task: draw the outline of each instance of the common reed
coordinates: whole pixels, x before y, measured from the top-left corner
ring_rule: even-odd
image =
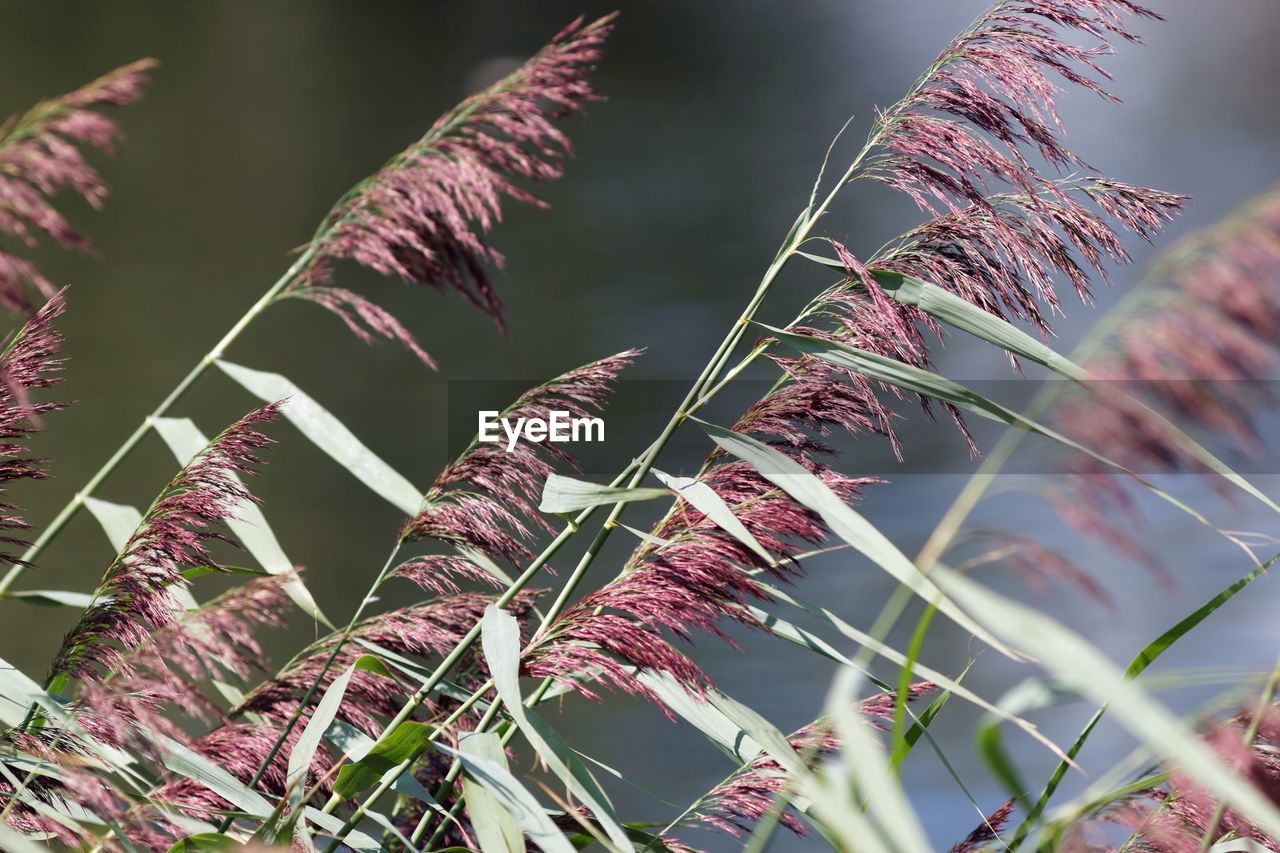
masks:
[[[228,362],[227,350],[267,307],[284,298],[308,299],[335,313],[359,338],[397,340],[428,366],[438,366],[397,317],[338,281],[345,261],[461,297],[504,328],[494,273],[504,261],[489,239],[508,201],[542,206],[528,186],[562,177],[570,148],[566,121],[599,98],[590,80],[616,20],[574,21],[512,74],[443,114],[423,136],[337,200],[291,265],[29,544],[19,510],[4,505],[4,607],[35,599],[82,610],[41,685],[9,666],[0,679],[0,844],[7,849],[297,849],[693,850],[709,831],[761,851],[779,827],[850,851],[934,850],[900,770],[923,741],[969,795],[929,728],[956,702],[983,710],[980,744],[1010,792],[1008,802],[972,803],[986,817],[951,849],[1180,850],[1279,848],[1274,671],[1259,691],[1191,721],[1174,716],[1136,677],[1270,566],[1196,500],[1165,492],[1153,475],[1189,469],[1280,514],[1280,506],[1195,437],[1214,430],[1234,448],[1259,443],[1262,396],[1241,391],[1277,364],[1280,234],[1275,192],[1168,252],[1077,356],[1049,347],[1050,320],[1129,260],[1125,235],[1153,241],[1188,199],[1098,174],[1066,145],[1055,99],[1068,87],[1114,102],[1103,65],[1114,41],[1136,41],[1135,22],[1159,17],[1129,0],[1001,0],[952,40],[898,102],[877,112],[867,139],[850,157],[834,145],[810,196],[739,313],[661,429],[607,484],[584,480],[573,456],[552,442],[470,443],[421,491],[288,379]],[[1205,533],[1247,546],[1247,573],[1118,668],[1053,615],[1015,603],[975,580],[989,562],[1006,562],[1034,586],[1064,580],[1105,601],[1099,580],[1042,545],[1036,532],[969,525],[971,512],[1025,435],[1052,446],[1063,462],[1037,493],[1124,556],[1142,553],[1116,508],[1144,489]],[[246,484],[282,432],[286,420],[401,512],[381,567],[359,566],[351,582],[368,590],[336,624],[320,611]],[[108,148],[118,131],[94,108],[136,101],[151,62],[136,63],[22,115],[0,131],[0,231],[83,247],[46,198],[65,185],[96,205],[105,190],[72,143]],[[943,411],[978,454],[966,419],[981,415],[1008,428],[913,560],[855,508],[894,486],[838,461],[836,446],[884,441],[901,460],[914,452],[898,432],[906,399]],[[607,717],[619,691],[702,733],[727,759],[723,781],[684,806],[656,797],[650,814],[622,817],[605,790],[626,773],[577,751],[551,700]],[[69,416],[45,396],[63,368],[57,324],[66,300],[24,259],[0,252],[0,301],[27,316],[0,355],[1,481],[44,478],[47,466],[24,449],[33,430]],[[705,634],[733,645],[746,631],[830,662],[834,685],[811,723],[789,735],[718,688],[694,642]],[[919,660],[934,617],[1023,666],[1098,708],[1076,742],[1061,746],[1035,727],[1036,704],[982,696],[962,672],[940,672]],[[979,338],[1020,367],[1035,365],[1059,376],[1021,413],[935,372],[934,347],[956,331]],[[117,548],[90,592],[14,589],[72,517],[87,505]],[[520,395],[501,415],[527,419],[599,415],[642,350],[633,348],[568,371]],[[874,624],[861,628],[805,598],[805,575],[820,555],[891,576],[898,589]],[[833,216],[833,201],[870,179],[914,200],[923,221],[861,258]],[[167,417],[212,364],[264,403],[205,443],[192,424]],[[144,512],[94,496],[154,430],[175,450],[180,468]],[[1142,747],[1066,803],[1059,785],[1104,714]],[[765,321],[780,273],[795,261],[837,274],[791,321]],[[1017,726],[1060,763],[1037,797],[1001,745],[1001,726]],[[775,379],[727,428],[707,421],[710,403],[754,369]],[[318,634],[281,665],[265,660],[262,633],[289,625],[298,605]],[[708,453],[690,478],[666,473],[673,435],[702,436]],[[591,573],[618,531],[636,540],[603,582]],[[904,651],[887,641],[913,598],[924,607]],[[622,520],[635,503],[664,507],[643,530]],[[254,566],[225,566],[225,544],[241,544]],[[236,584],[211,598],[201,579],[217,573]],[[416,599],[403,607],[382,604],[393,584]],[[960,542],[980,553],[950,568]]]

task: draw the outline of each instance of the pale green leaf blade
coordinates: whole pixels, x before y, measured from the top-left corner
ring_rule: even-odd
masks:
[[[63,590],[41,590],[37,589],[8,592],[4,594],[4,598],[25,601],[32,604],[47,606],[67,606],[82,610],[87,609],[93,600],[93,596],[85,593]]]
[[[229,802],[233,808],[256,817],[265,818],[273,812],[273,806],[265,797],[241,783],[227,771],[184,745],[168,737],[160,736],[160,757],[163,764],[170,770],[207,788]]]
[[[752,438],[703,421],[699,421],[715,443],[727,452],[749,463],[764,477],[804,506],[818,514],[834,533],[927,602],[936,604],[938,610],[958,625],[1015,660],[1019,655],[944,596],[934,583],[924,576],[909,559],[873,525],[849,506],[822,481],[794,460],[779,451]]]
[[[638,501],[667,497],[669,493],[665,490],[648,488],[629,488],[601,485],[564,476],[551,472],[548,476],[543,488],[539,510],[548,513],[569,513],[595,506]]]
[[[195,853],[207,851],[227,851],[241,849],[242,845],[232,837],[224,834],[212,832],[191,835],[180,840],[168,848],[168,853]]]
[[[546,721],[535,713],[525,708],[519,686],[518,673],[521,646],[519,623],[510,613],[490,603],[482,620],[482,649],[497,691],[522,733],[550,768],[590,809],[616,847],[627,852],[634,849],[625,831],[618,822],[609,799],[587,767]]]
[[[504,767],[484,758],[456,751],[442,745],[437,745],[438,749],[459,759],[466,773],[477,783],[491,793],[501,806],[517,820],[530,840],[546,853],[575,853],[574,847],[546,813],[533,795]]]
[[[818,820],[829,837],[844,849],[887,852],[854,801],[843,788],[833,787],[809,769],[782,732],[755,711],[723,694],[713,692],[708,694],[709,702],[758,744],[792,779],[790,799],[793,803]],[[796,799],[797,792],[804,798],[800,803]]]
[[[3,848],[11,853],[47,853],[50,849],[28,838],[22,833],[4,824],[0,824],[0,844]]]
[[[342,844],[356,853],[381,853],[383,847],[378,841],[367,834],[354,829],[343,832],[342,828],[344,823],[343,819],[334,815],[325,813],[318,809],[308,806],[304,811],[305,819],[333,838],[342,833]]]
[[[468,773],[463,780],[463,797],[482,853],[521,853],[525,850],[520,825],[489,791]],[[465,755],[486,760],[504,769],[508,769],[504,750],[500,738],[491,732],[465,734],[459,741],[460,752]]]
[[[806,775],[809,771],[784,734],[765,718],[747,706],[718,691],[709,691],[707,695],[708,702],[745,733],[785,770],[797,778]]]
[[[328,686],[291,751],[288,759],[286,781],[291,807],[295,807],[301,801],[308,771],[318,748],[326,732],[334,721],[352,677],[357,670],[387,671],[374,656],[363,655],[349,666]]]
[[[1004,349],[1013,354],[1042,365],[1067,378],[1081,380],[1086,374],[1083,369],[1024,331],[935,284],[917,278],[886,270],[871,270],[876,283],[885,293],[898,302],[916,307],[943,323]],[[844,274],[845,266],[835,259],[801,252],[802,256]]]
[[[886,836],[893,839],[895,848],[906,853],[929,853],[932,849],[917,815],[907,799],[897,775],[890,770],[888,756],[872,733],[872,727],[861,713],[856,690],[859,673],[851,668],[842,668],[835,680],[827,701],[827,712],[834,725],[846,766],[853,775],[866,803],[869,814],[879,825]],[[815,802],[814,809],[820,816],[822,812],[820,804]]]
[[[1046,615],[1009,600],[956,573],[941,570],[940,581],[953,597],[981,613],[996,631],[1039,658],[1042,667],[1069,688],[1109,706],[1109,713],[1154,754],[1183,769],[1198,785],[1253,821],[1269,835],[1280,836],[1280,810],[1250,783],[1240,778],[1196,733],[1138,685],[1125,677],[1125,672],[1077,634]]]
[[[795,596],[781,587],[760,583],[761,588],[772,597],[798,608],[821,620],[849,639],[900,667],[908,665],[908,659],[906,655],[851,625],[828,609],[813,604]],[[1039,731],[1034,724],[1003,709],[985,699],[944,674],[917,661],[911,664],[911,670],[917,677],[933,683],[966,701],[1018,727],[1043,744],[1058,757],[1065,758],[1063,750]]]
[[[115,553],[120,553],[143,521],[141,512],[133,506],[106,501],[87,495],[82,502],[102,528]]]
[[[267,403],[286,400],[280,411],[300,432],[365,485],[409,517],[416,515],[421,508],[422,492],[366,446],[338,419],[283,375],[251,369],[219,359],[216,365],[253,395]]]
[[[259,506],[251,501],[241,501],[234,514],[225,519],[227,526],[265,571],[273,575],[291,575],[284,585],[285,592],[303,612],[330,628],[334,627],[320,610],[309,590],[294,572],[295,566],[286,556]],[[208,445],[208,439],[189,418],[154,418],[151,422],[181,466],[185,465]],[[231,477],[238,480],[232,472]]]
[[[722,498],[707,484],[688,477],[673,477],[655,468],[650,471],[662,482],[677,493],[696,509],[764,560],[770,566],[776,562],[773,557],[735,515]]]
[[[760,754],[762,748],[759,743],[712,704],[691,694],[677,681],[667,674],[648,670],[638,670],[635,675],[640,682],[657,696],[667,708],[693,726],[723,750],[739,764],[746,764]]]

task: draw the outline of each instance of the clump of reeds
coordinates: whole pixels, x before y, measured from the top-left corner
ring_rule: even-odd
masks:
[[[229,363],[225,352],[261,312],[282,297],[306,298],[334,312],[362,339],[393,338],[434,366],[402,321],[336,281],[344,259],[409,282],[457,292],[503,327],[501,303],[490,275],[503,261],[488,239],[507,201],[540,204],[526,185],[561,177],[571,147],[561,122],[598,97],[590,80],[614,21],[574,22],[512,74],[443,114],[423,136],[338,200],[290,267],[32,542],[18,510],[3,506],[3,595],[81,607],[43,685],[14,672],[0,684],[9,711],[0,740],[0,846],[42,842],[83,849],[225,849],[231,845],[421,849],[690,850],[707,829],[763,850],[777,826],[850,850],[930,850],[899,770],[920,742],[934,744],[929,726],[955,701],[984,710],[982,743],[1005,781],[1018,776],[999,750],[999,726],[1015,724],[1061,760],[1039,798],[1020,784],[952,849],[1204,849],[1245,840],[1274,850],[1279,833],[1273,672],[1254,707],[1198,732],[1133,683],[1145,667],[1266,569],[1262,562],[1119,670],[1067,628],[940,564],[963,530],[986,550],[961,570],[1004,560],[1033,583],[1066,578],[1103,600],[1099,582],[1021,531],[964,528],[969,513],[1007,454],[1001,443],[913,561],[854,508],[888,484],[844,470],[832,449],[839,440],[886,441],[901,459],[899,399],[942,407],[977,452],[964,420],[976,413],[1064,448],[1074,475],[1055,481],[1056,501],[1081,525],[1108,533],[1116,553],[1135,552],[1113,509],[1130,488],[1149,489],[1209,532],[1241,539],[1148,478],[1149,469],[1202,471],[1280,511],[1270,499],[1181,428],[1214,428],[1242,446],[1257,439],[1256,398],[1230,383],[1262,377],[1275,364],[1280,312],[1280,218],[1272,195],[1170,253],[1151,275],[1161,285],[1080,365],[1042,342],[1063,302],[1058,282],[1087,303],[1096,280],[1129,259],[1123,234],[1153,240],[1186,198],[1099,175],[1065,145],[1054,98],[1068,86],[1111,100],[1102,58],[1153,12],[1128,0],[1002,0],[949,43],[901,101],[878,112],[867,140],[836,179],[820,179],[756,289],[658,436],[606,484],[574,479],[575,458],[554,444],[471,444],[420,491],[287,379]],[[260,470],[267,422],[285,418],[403,513],[382,566],[357,567],[366,591],[343,624],[323,614],[242,479]],[[696,728],[729,757],[723,781],[685,807],[642,822],[617,814],[591,758],[576,752],[545,703],[591,698],[587,713],[609,714],[610,689],[625,692]],[[136,101],[148,61],[38,106],[0,129],[0,232],[85,246],[47,202],[63,186],[97,204],[105,190],[72,143],[109,148],[117,128],[93,108]],[[46,476],[23,444],[59,403],[43,399],[62,366],[56,323],[65,302],[27,261],[0,251],[0,301],[29,315],[0,354],[0,483]],[[693,645],[700,634],[733,643],[743,628],[822,656],[838,672],[825,706],[790,736],[719,690]],[[919,659],[935,613],[1011,659],[1035,662],[1099,709],[1078,740],[1064,749],[1038,730],[1021,700],[995,701]],[[1049,427],[934,372],[933,342],[959,330],[1022,362],[1036,362],[1079,386]],[[12,589],[72,517],[90,506],[118,551],[89,592]],[[807,561],[828,550],[893,577],[900,587],[875,624],[861,628],[802,598]],[[1119,719],[1151,754],[1149,772],[1048,812],[1062,777],[1105,712]],[[833,200],[867,178],[914,199],[924,221],[862,258],[826,216]],[[266,402],[195,451],[178,452],[170,410],[212,364]],[[504,410],[506,416],[597,415],[641,350],[627,349],[533,387]],[[101,501],[93,493],[154,430],[180,455],[179,470],[145,511]],[[790,262],[815,261],[839,275],[791,321],[764,322],[771,286]],[[773,367],[773,386],[726,427],[704,421],[709,402],[754,364]],[[260,633],[289,623],[293,602],[315,621],[317,636],[281,666],[265,661]],[[673,434],[700,429],[713,444],[691,478],[659,469]],[[925,610],[904,652],[885,641],[912,596]],[[605,579],[590,572],[619,530],[637,540]],[[670,501],[646,531],[621,520],[633,503]],[[223,566],[214,543],[240,544],[261,569]],[[419,600],[394,609],[379,606],[387,584],[406,580]],[[203,575],[254,576],[205,601]],[[1070,488],[1104,475],[1129,481],[1104,493]],[[1120,843],[1095,835],[1104,820],[1124,829]],[[531,773],[517,733],[546,772]]]

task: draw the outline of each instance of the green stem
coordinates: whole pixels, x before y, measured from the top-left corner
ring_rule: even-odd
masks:
[[[346,644],[369,604],[375,599],[375,595],[390,572],[400,551],[401,544],[397,543],[390,553],[372,586],[355,611],[348,624],[336,641],[332,650],[295,707],[288,720],[247,784],[251,790],[258,784],[283,746],[328,672]],[[234,821],[234,817],[229,815],[224,818],[217,831],[225,832]]]
[[[165,416],[168,412],[252,322],[260,314],[264,311],[310,262],[315,252],[310,248],[302,254],[282,277],[266,291],[217,343],[188,373],[130,435],[125,441],[60,511],[21,557],[23,562],[13,565],[0,581],[0,597],[9,591],[31,562],[53,541],[84,505],[86,499],[104,482],[141,442],[153,426],[154,419]]]

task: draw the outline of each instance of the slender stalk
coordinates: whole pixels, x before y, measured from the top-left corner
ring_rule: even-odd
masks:
[[[278,281],[269,288],[194,367],[183,378],[59,512],[22,556],[22,561],[13,565],[0,581],[0,597],[9,591],[31,562],[54,540],[84,505],[86,499],[108,478],[142,441],[153,427],[154,419],[165,416],[203,374],[259,315],[264,311],[310,262],[314,253],[313,248],[307,248]]]
[[[449,817],[456,820],[456,816],[461,810],[464,801],[458,799],[451,807],[447,816],[436,829],[428,841],[425,849],[433,849],[440,840],[448,824]],[[435,794],[437,802],[450,793],[457,778],[461,773],[461,763],[455,760]],[[551,678],[545,678],[525,702],[526,707],[533,708],[542,701],[553,682]],[[500,699],[495,699],[483,718],[478,722],[476,732],[485,731],[496,716],[501,706]],[[410,838],[411,843],[418,843],[429,824],[430,812],[423,816]],[[501,742],[504,747],[512,740],[517,730],[515,724],[509,721],[507,728],[500,734]]]
[[[400,551],[401,544],[397,543],[389,555],[373,584],[356,609],[348,624],[336,641],[321,669],[313,679],[266,755],[247,784],[250,790],[258,784],[283,746],[291,732],[297,724],[328,671],[344,647],[368,606],[375,598],[376,593],[389,574]],[[234,821],[234,817],[228,814],[217,829],[224,833]]]

